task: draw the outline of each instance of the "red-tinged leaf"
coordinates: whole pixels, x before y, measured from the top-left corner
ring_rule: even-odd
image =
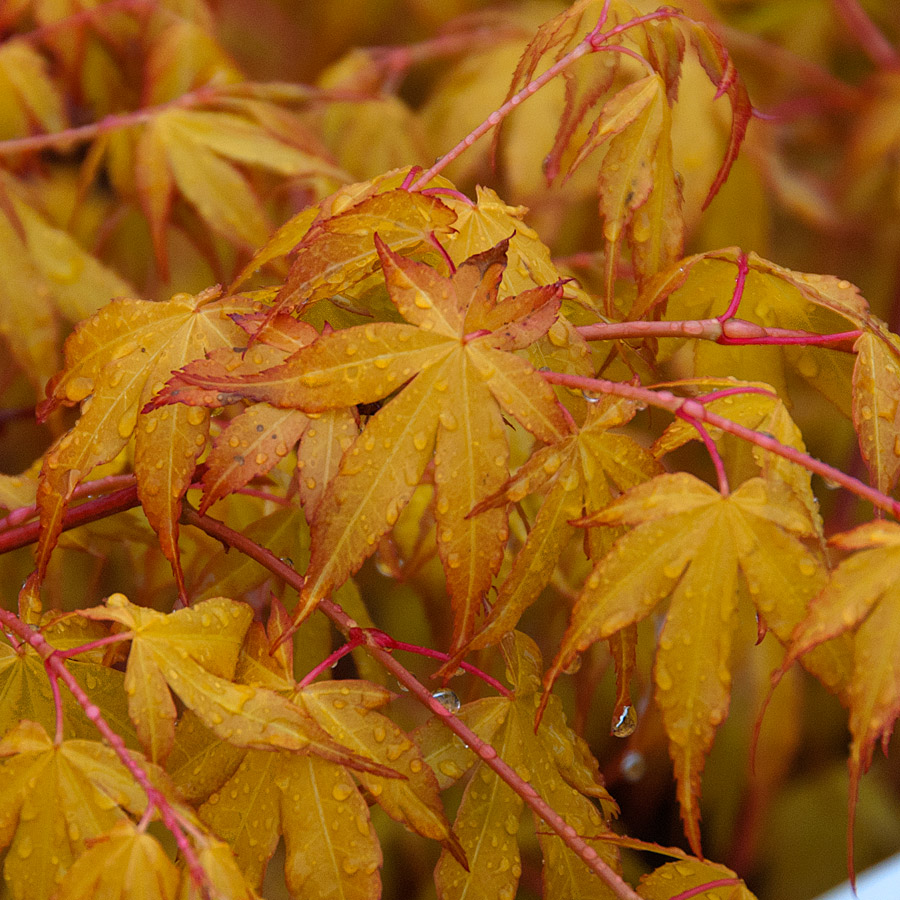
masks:
[[[705,25],[695,22],[688,22],[688,37],[708,77],[717,87],[717,93],[729,97],[732,114],[732,123],[728,146],[718,173],[707,195],[704,208],[712,201],[726,179],[742,145],[753,111],[747,90],[723,44],[713,30]]]
[[[871,522],[832,538],[831,543],[843,550],[856,551],[835,569],[826,587],[810,606],[808,616],[795,630],[788,662],[838,636],[850,632],[855,632],[853,647],[853,670],[847,695],[850,708],[851,750],[849,764],[851,783],[851,813],[849,826],[851,843],[860,776],[870,767],[875,744],[881,739],[885,752],[900,711],[900,586],[895,575],[900,561],[900,526],[891,522]]]
[[[554,284],[560,281],[564,274],[553,262],[549,248],[540,240],[536,231],[524,221],[527,207],[507,205],[492,189],[479,186],[476,190],[476,204],[465,203],[452,197],[443,198],[445,202],[457,215],[453,233],[442,240],[455,264],[459,265],[471,256],[485,252],[502,241],[508,241],[507,264],[503,271],[498,292],[500,298],[517,295],[534,288]],[[563,286],[563,299],[575,301],[587,309],[595,309],[595,300],[574,281],[567,281]]]
[[[115,300],[90,320],[81,323],[65,344],[66,368],[48,384],[48,398],[40,407],[39,414],[46,417],[56,406],[82,403],[82,418],[45,455],[38,494],[41,528],[37,552],[36,583],[40,583],[61,529],[62,519],[75,487],[96,467],[116,457],[136,431],[135,470],[139,494],[149,520],[160,535],[163,550],[180,576],[177,552],[178,521],[182,498],[191,480],[195,461],[205,446],[209,415],[203,409],[182,407],[140,412],[176,369],[214,348],[229,348],[240,342],[243,333],[230,318],[231,313],[251,311],[252,305],[239,298],[218,299],[215,290],[194,297],[181,293],[164,303],[130,300]]]
[[[892,492],[900,475],[900,383],[900,344],[892,334],[875,334],[866,330],[855,343],[857,357],[853,372],[853,422],[859,437],[860,450],[868,468],[872,485],[887,495]]]
[[[456,218],[455,214],[437,198],[396,188],[367,198],[356,204],[316,223],[295,247],[295,260],[273,307],[273,311],[289,311],[307,306],[321,299],[340,293],[361,281],[377,269],[379,261],[373,240],[376,231],[385,244],[393,250],[410,251],[428,242],[432,234],[439,236],[446,233]]]
[[[619,248],[624,228],[631,222],[636,210],[647,202],[656,176],[654,161],[660,144],[671,141],[664,127],[669,118],[663,82],[657,75],[652,75],[630,85],[612,97],[603,109],[597,123],[596,136],[589,146],[589,150],[609,140],[598,178],[600,213],[604,221],[603,233],[606,244],[605,280],[607,303],[611,305],[617,269]]]
[[[801,502],[787,503],[780,494],[776,505],[761,478],[748,481],[727,498],[685,473],[660,476],[631,490],[586,521],[602,524],[633,525],[595,568],[575,606],[557,657],[544,679],[548,687],[577,654],[595,642],[645,618],[662,599],[672,598],[659,640],[654,671],[657,703],[661,708],[678,784],[678,796],[688,837],[696,853],[700,847],[698,799],[702,769],[717,729],[725,717],[729,706],[731,645],[736,627],[739,573],[760,613],[778,634],[785,634],[787,622],[796,621],[797,607],[806,605],[824,582],[824,566],[800,541],[816,532]]]
[[[542,327],[550,328],[551,318],[533,320],[535,296],[520,304],[487,298],[497,290],[496,252],[464,262],[449,279],[421,264],[400,257],[378,241],[389,293],[398,310],[410,323],[378,322],[326,334],[276,368],[237,379],[223,371],[207,378],[208,361],[188,368],[171,381],[170,388],[187,382],[211,391],[239,393],[280,406],[314,412],[380,400],[406,382],[406,386],[368,421],[365,429],[345,452],[312,521],[311,562],[294,620],[299,624],[323,597],[339,586],[372,553],[381,537],[394,525],[413,492],[438,442],[435,476],[441,552],[457,625],[454,645],[460,648],[473,632],[476,612],[502,559],[506,517],[497,512],[469,518],[471,509],[500,487],[507,475],[507,444],[500,410],[507,412],[540,440],[555,441],[568,429],[552,389],[523,358],[496,347],[508,345],[507,325],[499,312],[524,315],[523,334],[538,335]],[[477,296],[480,309],[497,313],[496,330],[465,334],[466,311]]]
[[[700,900],[755,900],[754,896],[746,887],[743,881],[732,871],[723,865],[687,858],[682,860],[666,863],[642,877],[637,889],[638,895],[645,900],[675,900],[679,898],[696,897]]]
[[[204,497],[198,511],[202,514],[222,497],[241,488],[255,477],[265,474],[287,455],[300,438],[310,421],[305,414],[296,410],[277,409],[266,404],[255,404],[233,419],[215,440],[207,461],[207,466],[203,476]]]

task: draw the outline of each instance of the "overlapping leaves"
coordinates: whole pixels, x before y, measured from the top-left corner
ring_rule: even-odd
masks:
[[[258,624],[252,627],[236,673],[243,683],[275,692],[286,703],[293,701],[324,733],[393,778],[357,767],[353,772],[338,760],[287,752],[267,752],[251,749],[241,754],[196,724],[184,732],[176,748],[176,782],[187,795],[204,801],[199,816],[231,845],[248,880],[258,884],[282,833],[286,844],[285,877],[292,896],[306,898],[334,896],[336,891],[349,898],[367,898],[380,891],[381,848],[370,821],[366,802],[353,778],[386,813],[421,835],[443,842],[461,860],[462,854],[443,813],[437,781],[412,740],[379,710],[392,696],[383,687],[364,681],[321,682],[301,688],[294,682],[289,642],[271,650],[289,624],[282,606],[274,604],[267,633]]]
[[[636,487],[587,520],[585,524],[634,526],[595,567],[576,603],[560,650],[544,681],[549,686],[581,650],[647,617],[664,598],[671,601],[659,638],[654,669],[656,697],[668,735],[686,833],[695,852],[700,853],[699,812],[700,775],[717,728],[727,715],[731,684],[730,659],[739,613],[739,598],[746,592],[755,604],[760,619],[785,641],[802,617],[809,601],[826,582],[823,560],[805,546],[802,539],[815,537],[815,527],[803,502],[780,494],[772,499],[763,479],[749,479],[727,498],[685,472],[658,477]]]
[[[615,805],[603,786],[596,764],[585,743],[568,728],[558,698],[552,697],[539,727],[535,730],[535,710],[540,698],[540,679],[543,666],[539,650],[531,639],[517,631],[505,637],[502,647],[513,692],[511,696],[480,700],[463,706],[457,714],[560,814],[564,820],[614,867],[617,853],[601,837],[609,829],[604,818],[615,813]],[[434,874],[439,893],[444,900],[489,896],[513,900],[521,873],[518,838],[523,803],[521,797],[457,738],[448,741],[442,725],[436,720],[426,724],[416,735],[444,788],[472,770],[454,825],[468,861],[467,871],[445,851]],[[538,819],[535,823],[544,859],[543,881],[545,898],[611,898],[615,894],[566,847],[558,836],[547,832]],[[599,799],[601,811],[588,797]]]
[[[405,384],[399,394],[374,415],[345,455],[319,506],[313,524],[311,560],[295,621],[299,622],[311,612],[320,599],[342,583],[373,552],[378,539],[394,525],[434,453],[438,543],[455,615],[455,646],[460,646],[472,635],[479,604],[501,562],[506,533],[504,512],[496,510],[470,517],[470,510],[501,486],[506,477],[508,450],[501,410],[511,415],[539,439],[550,443],[565,433],[567,426],[551,389],[515,351],[532,343],[547,332],[557,317],[561,290],[554,284],[498,300],[498,288],[505,266],[506,244],[464,262],[449,278],[426,265],[401,258],[378,239],[378,250],[391,299],[406,323],[378,322],[326,334],[282,365],[243,380],[209,374],[206,365],[188,369],[171,382],[173,387],[185,384],[265,401],[275,406],[314,412],[381,400]]]
[[[167,615],[131,604],[121,593],[108,598],[106,606],[81,611],[81,615],[91,619],[116,622],[130,632],[131,641],[124,686],[128,698],[129,712],[143,746],[154,761],[164,762],[173,748],[177,713],[171,691],[210,729],[225,740],[237,746],[268,749],[277,748],[314,753],[353,766],[373,769],[330,738],[303,709],[273,691],[231,682],[240,648],[253,613],[247,605],[223,598],[213,598]],[[374,770],[384,773],[386,768],[375,765]]]
[[[203,408],[182,406],[142,412],[145,405],[163,386],[173,370],[217,348],[230,348],[243,342],[247,336],[229,316],[254,311],[251,302],[239,297],[220,298],[217,288],[195,296],[180,293],[164,304],[132,299],[115,300],[90,319],[82,322],[65,343],[65,368],[48,384],[48,398],[38,411],[43,417],[59,406],[81,404],[81,418],[44,456],[37,499],[41,525],[36,571],[25,592],[35,595],[62,527],[62,518],[76,486],[96,467],[113,459],[135,436],[134,467],[140,499],[147,517],[159,536],[163,551],[173,565],[182,595],[184,590],[177,551],[178,521],[183,495],[189,486],[197,460],[206,446],[210,416]]]

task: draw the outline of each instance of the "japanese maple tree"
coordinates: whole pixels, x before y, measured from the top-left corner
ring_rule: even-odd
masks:
[[[276,0],[16,0],[0,7],[0,435],[0,573],[0,842],[5,892],[15,898],[354,898],[403,897],[673,900],[811,895],[815,871],[790,888],[777,812],[812,759],[823,773],[837,754],[818,749],[814,721],[830,721],[835,744],[849,744],[848,870],[897,846],[870,836],[874,814],[900,828],[900,807],[878,785],[900,784],[891,760],[863,780],[900,714],[900,596],[896,585],[900,465],[900,341],[898,323],[900,24],[891,4],[816,0],[801,23],[791,4],[582,0],[494,8],[468,0],[441,11],[426,3],[281,4]]]

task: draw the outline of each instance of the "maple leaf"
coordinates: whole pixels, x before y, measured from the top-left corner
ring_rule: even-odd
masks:
[[[837,566],[821,593],[811,603],[808,616],[795,629],[785,668],[794,660],[836,637],[853,632],[853,668],[846,696],[850,711],[851,746],[849,759],[851,812],[849,826],[852,865],[852,836],[860,777],[870,766],[875,743],[880,739],[885,753],[900,710],[900,588],[896,575],[900,554],[900,526],[893,522],[870,522],[844,533],[832,536],[828,543],[842,550],[856,551]]]
[[[62,321],[76,322],[92,314],[112,297],[133,292],[127,282],[80,247],[73,237],[50,222],[17,182],[6,175],[0,175],[0,304],[0,334],[8,345],[11,359],[15,360],[37,390],[42,392],[47,381],[59,367],[59,349]],[[29,303],[22,302],[23,297],[29,297]]]
[[[145,887],[142,896],[149,900],[175,900],[182,875],[156,839],[127,820],[119,823],[107,833],[99,837],[77,858],[60,883],[55,898],[59,900],[91,900],[98,897],[114,899],[131,897],[137,883]]]
[[[475,508],[480,510],[509,502],[515,503],[539,489],[545,495],[537,515],[483,626],[467,647],[467,651],[489,646],[515,627],[521,614],[549,583],[561,554],[574,532],[568,522],[599,511],[609,504],[614,492],[622,492],[660,473],[661,469],[647,451],[626,435],[610,433],[610,429],[627,424],[635,413],[634,404],[615,398],[604,398],[588,405],[587,419],[578,431],[536,452],[507,482],[499,492]],[[611,542],[608,529],[587,532],[591,558],[599,558]]]
[[[139,816],[146,810],[146,796],[112,749],[94,740],[68,740],[55,744],[40,725],[23,719],[0,740],[0,848],[9,847],[4,867],[4,874],[12,897],[21,900],[48,900],[57,888],[57,881],[84,849],[86,842],[107,832],[130,813]],[[153,766],[149,772],[157,786],[165,783],[164,775]]]
[[[815,528],[801,501],[779,495],[774,503],[763,479],[752,478],[726,497],[687,473],[661,475],[632,489],[583,523],[633,526],[597,564],[576,603],[556,658],[544,680],[548,688],[579,651],[647,617],[662,600],[672,597],[659,638],[654,667],[655,694],[669,740],[685,831],[694,851],[699,855],[700,843],[698,802],[702,768],[718,727],[727,715],[731,683],[730,664],[732,639],[738,622],[739,575],[762,620],[785,641],[808,603],[825,582],[825,568],[820,558],[805,547],[801,539],[815,536]]]
[[[332,183],[344,181],[347,176],[321,152],[312,152],[283,133],[276,133],[249,115],[248,100],[233,98],[233,112],[225,109],[184,109],[172,107],[154,113],[142,128],[117,131],[108,136],[106,150],[109,154],[114,183],[125,196],[135,195],[148,221],[157,262],[163,277],[168,279],[167,230],[174,201],[182,196],[209,228],[237,246],[254,249],[266,243],[272,230],[262,205],[240,166],[264,169],[285,177],[328,178]],[[218,103],[224,106],[230,99],[223,94]]]
[[[735,379],[698,378],[681,380],[666,386],[714,393],[721,391],[723,395],[704,401],[704,408],[727,419],[773,437],[781,443],[805,453],[806,447],[800,430],[790,415],[784,402],[769,385],[763,382],[743,383]],[[708,432],[722,453],[730,478],[737,483],[759,473],[765,480],[773,493],[785,487],[802,500],[821,539],[822,523],[817,501],[812,490],[810,472],[803,467],[745,441],[728,436],[716,428],[710,427]],[[683,419],[677,419],[669,424],[650,450],[659,459],[689,441],[700,439],[697,429]]]
[[[290,624],[283,606],[273,602],[267,635],[258,624],[252,628],[238,669],[244,682],[268,687],[294,699],[330,737],[394,775],[388,778],[374,772],[350,771],[341,764],[311,756],[250,750],[238,757],[201,728],[182,744],[176,783],[191,797],[204,800],[199,816],[232,846],[242,869],[250,882],[259,883],[282,833],[286,844],[285,876],[292,897],[331,897],[339,888],[344,896],[366,898],[380,891],[381,850],[369,817],[367,803],[353,781],[354,776],[387,814],[418,833],[444,843],[460,854],[443,812],[434,775],[424,763],[417,747],[391,720],[376,711],[392,697],[384,687],[361,681],[320,682],[300,689],[294,681],[290,642],[272,649]]]
[[[350,291],[377,270],[380,261],[373,240],[376,231],[386,246],[393,250],[410,252],[426,245],[433,251],[431,240],[448,232],[456,217],[452,210],[436,197],[393,187],[392,179],[351,186],[335,194],[317,208],[305,210],[281,227],[269,243],[262,247],[238,277],[233,288],[263,264],[290,252],[294,258],[286,279],[280,287],[267,316],[304,309],[317,301]]]
[[[500,757],[517,771],[609,863],[616,867],[616,852],[600,836],[608,830],[602,814],[586,795],[599,799],[604,815],[614,814],[616,806],[602,785],[597,766],[583,742],[567,727],[558,697],[550,697],[546,715],[535,731],[534,714],[540,697],[541,655],[533,640],[517,632],[504,639],[502,646],[513,695],[480,700],[465,705],[456,713],[479,737],[492,745]],[[456,737],[449,741],[443,725],[433,719],[415,734],[445,788],[472,769],[454,825],[468,862],[468,872],[445,850],[435,870],[435,882],[442,899],[489,896],[512,900],[521,872],[517,839],[523,803],[520,797]],[[544,857],[543,879],[544,897],[559,900],[573,897],[612,898],[611,890],[535,817],[535,827]]]
[[[506,476],[507,442],[503,433],[502,408],[538,438],[550,443],[565,433],[567,427],[552,390],[515,351],[544,335],[557,317],[560,289],[554,284],[497,301],[497,286],[504,268],[505,243],[485,256],[473,257],[448,278],[428,266],[402,258],[377,241],[390,297],[407,323],[379,322],[326,334],[276,368],[240,380],[206,375],[203,366],[181,372],[169,385],[195,384],[206,390],[240,394],[278,406],[314,412],[381,400],[406,382],[410,382],[369,420],[362,433],[344,454],[338,474],[331,481],[314,517],[310,566],[294,621],[299,624],[319,602],[358,568],[400,516],[435,449],[436,514],[441,554],[455,615],[455,647],[459,647],[472,635],[478,606],[500,564],[505,536],[505,514],[497,509],[469,519],[469,510],[499,488]]]
[[[554,144],[545,162],[549,181],[565,166],[570,175],[596,150],[607,145],[598,176],[598,200],[604,224],[606,314],[613,314],[613,292],[622,237],[628,238],[638,284],[680,257],[684,235],[681,180],[675,170],[671,140],[672,118],[687,42],[691,44],[707,77],[717,88],[717,95],[727,96],[732,109],[732,127],[724,159],[707,194],[707,205],[726,178],[742,142],[753,110],[746,91],[724,46],[711,29],[682,15],[641,18],[635,8],[626,2],[602,3],[598,0],[580,0],[542,25],[520,58],[506,100],[533,79],[541,61],[559,60],[585,38],[585,28],[593,33],[599,48],[605,47],[601,29],[608,26],[620,44],[646,62],[638,77],[623,87],[616,85],[616,75],[631,75],[630,60],[615,53],[580,62],[579,77],[567,79],[566,98]],[[602,101],[602,105],[585,136],[579,127]],[[578,140],[577,151],[564,161],[564,154]]]
[[[0,734],[4,734],[20,720],[26,718],[49,730],[56,728],[56,708],[53,694],[43,662],[32,648],[17,653],[4,639],[0,644]],[[129,746],[138,747],[136,734],[128,716],[123,683],[124,674],[103,664],[101,658],[75,657],[66,661],[66,667],[94,703],[103,710],[104,717]],[[60,650],[67,650],[91,640],[106,637],[106,629],[102,624],[90,622],[70,616],[46,624],[41,632],[50,645]],[[96,727],[86,716],[83,709],[67,691],[61,695],[64,734],[74,738],[93,739],[96,735]]]
[[[347,764],[367,767],[366,760],[358,760],[338,745],[300,707],[272,691],[234,683],[229,680],[234,672],[240,646],[253,612],[247,605],[223,598],[213,598],[167,615],[131,604],[120,594],[109,597],[106,606],[79,611],[86,618],[118,622],[132,633],[124,686],[131,716],[140,740],[154,761],[164,762],[174,744],[176,709],[170,691],[174,691],[182,702],[219,736],[238,746],[266,749],[279,748],[316,753]],[[384,767],[374,766],[384,774]]]
[[[0,95],[3,99],[0,109],[0,140],[23,136],[31,133],[36,125],[49,132],[59,131],[66,127],[66,119],[63,102],[58,88],[49,76],[46,60],[31,46],[25,41],[13,38],[5,40],[0,49]]]
[[[443,197],[443,201],[456,215],[452,233],[445,240],[447,251],[455,264],[460,265],[468,258],[487,251],[502,241],[507,241],[507,264],[499,284],[498,296],[502,298],[561,280],[563,275],[552,259],[550,250],[539,238],[537,233],[525,220],[528,207],[507,205],[490,187],[477,186],[476,191],[476,203],[464,202],[452,196]],[[563,288],[563,301],[572,301],[589,310],[596,311],[596,304],[590,295],[573,279],[566,279]]]
[[[186,595],[177,551],[178,523],[183,496],[191,481],[196,461],[206,446],[210,415],[203,409],[183,406],[140,412],[156,391],[162,388],[172,371],[212,349],[240,345],[246,334],[231,320],[230,314],[252,312],[251,303],[241,298],[219,298],[218,288],[196,296],[178,294],[166,303],[127,299],[113,301],[90,319],[81,323],[65,343],[65,369],[53,378],[47,389],[48,397],[38,411],[43,418],[60,405],[82,404],[79,422],[45,453],[37,496],[41,527],[36,556],[36,570],[24,591],[36,595],[62,526],[62,518],[76,486],[96,467],[114,458],[136,434],[134,467],[141,504],[175,572],[181,595]]]
[[[867,304],[853,284],[837,277],[797,272],[776,265],[751,252],[747,256],[748,273],[737,315],[744,320],[767,327],[776,327],[821,334],[847,332],[848,320],[853,328],[866,327],[871,320]],[[694,373],[754,382],[761,371],[780,397],[789,397],[786,367],[793,370],[846,414],[851,414],[846,388],[853,362],[848,354],[809,344],[758,345],[750,353],[745,345],[728,346],[710,341],[696,341],[692,343]],[[740,253],[735,247],[688,257],[650,279],[642,290],[633,315],[649,319],[664,306],[664,319],[672,320],[711,318],[723,314],[734,291],[736,268]],[[657,357],[661,362],[668,358],[668,352]],[[670,346],[676,350],[679,342],[673,341]]]
[[[900,475],[900,357],[900,341],[885,327],[874,331],[865,330],[854,346],[857,356],[852,379],[853,392],[852,405],[853,422],[859,437],[860,451],[868,469],[873,486],[887,495],[892,492]]]
[[[667,863],[647,874],[643,875],[637,889],[638,895],[645,900],[671,900],[676,897],[689,896],[706,897],[710,900],[721,897],[730,900],[755,900],[754,896],[732,870],[722,865],[689,858]],[[698,890],[708,883],[713,886],[707,891]]]

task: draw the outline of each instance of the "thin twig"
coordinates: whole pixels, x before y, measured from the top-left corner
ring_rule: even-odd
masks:
[[[338,604],[323,598],[317,606],[347,638],[362,637],[361,645],[417,699],[478,755],[563,841],[610,889],[619,900],[640,900],[639,896],[559,814],[541,797],[533,786],[521,778],[497,753],[496,749],[482,740],[461,720],[434,698],[431,691],[399,662],[384,645],[384,634],[376,630],[361,628]],[[256,561],[299,591],[303,588],[304,579],[267,549],[218,521],[187,508],[182,515],[182,521],[200,529],[220,541],[233,547]]]

